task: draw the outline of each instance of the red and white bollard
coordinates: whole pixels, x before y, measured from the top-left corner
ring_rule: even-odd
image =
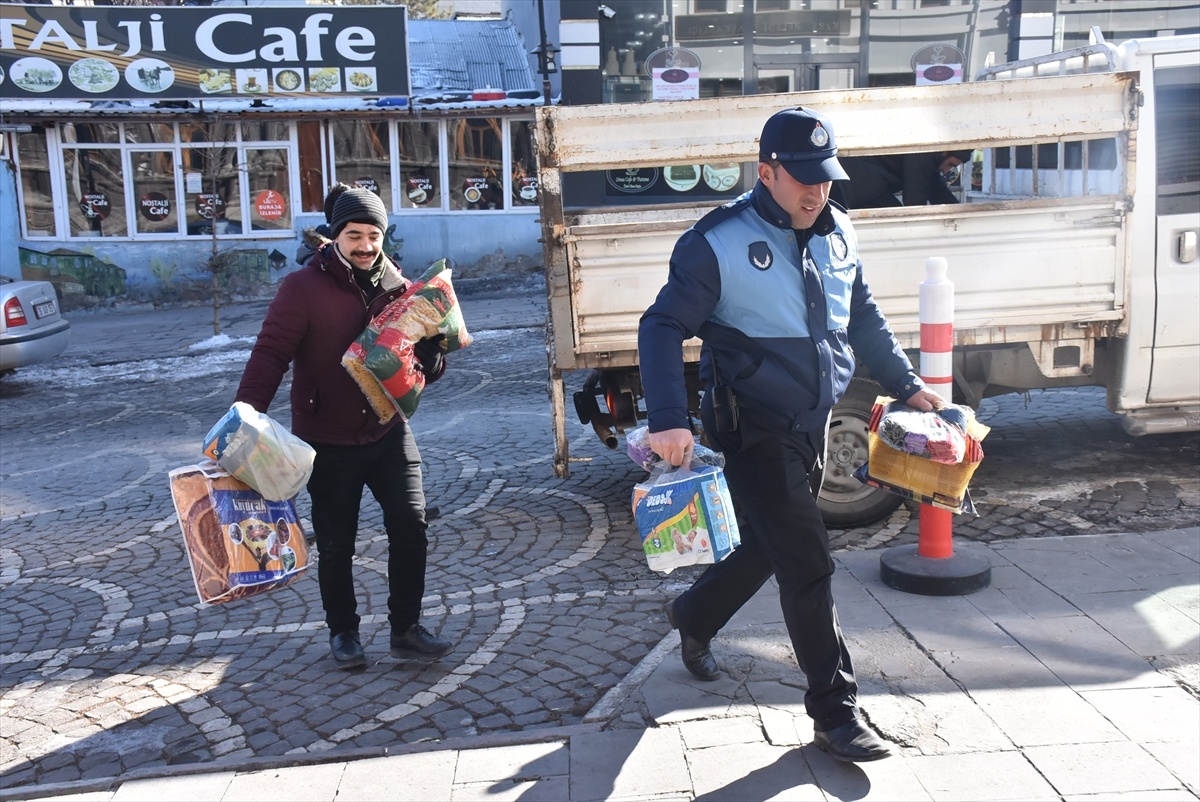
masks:
[[[919,544],[893,547],[885,551],[880,561],[881,581],[898,590],[926,595],[961,595],[981,590],[990,584],[991,566],[986,555],[968,550],[955,553],[952,542],[952,512],[921,503],[919,513]],[[940,257],[930,257],[926,263],[926,278],[919,287],[920,353],[919,373],[926,385],[949,403],[953,400],[954,285],[947,277],[947,261]]]
[[[928,387],[950,403],[953,396],[953,353],[954,285],[947,277],[947,261],[940,257],[930,257],[926,263],[926,278],[919,287],[920,351],[919,374]],[[953,556],[952,533],[952,512],[921,503],[919,513],[919,534],[918,555],[930,558],[948,558]]]

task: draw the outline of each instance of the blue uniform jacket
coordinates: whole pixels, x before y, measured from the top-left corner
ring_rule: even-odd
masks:
[[[713,354],[723,383],[731,385],[741,407],[761,410],[798,432],[819,429],[855,374],[855,355],[864,360],[873,377],[892,395],[904,401],[923,387],[863,279],[856,238],[846,212],[829,203],[809,231],[792,230],[789,217],[760,182],[752,191],[707,214],[679,238],[671,258],[668,280],[639,325],[639,361],[650,432],[689,427],[681,344],[694,335],[703,339],[700,374],[707,387],[714,385]]]

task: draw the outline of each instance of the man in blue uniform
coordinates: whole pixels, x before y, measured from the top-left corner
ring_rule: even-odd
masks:
[[[684,383],[682,342],[695,335],[703,340],[699,374],[706,385],[700,417],[708,437],[725,456],[727,477],[737,508],[743,543],[729,558],[708,568],[690,589],[667,606],[670,623],[680,630],[683,662],[696,678],[715,681],[721,674],[709,647],[710,640],[773,574],[777,578],[785,621],[799,665],[808,678],[805,706],[813,721],[817,745],[838,759],[857,762],[886,758],[891,751],[860,717],[853,666],[839,626],[830,588],[834,566],[816,499],[823,476],[826,434],[831,409],[845,392],[859,357],[888,392],[925,412],[941,401],[915,374],[864,281],[854,231],[844,210],[828,201],[832,181],[846,178],[837,160],[833,128],[826,118],[808,109],[794,107],[771,116],[760,135],[759,179],[752,191],[706,215],[679,239],[672,254],[668,281],[639,323],[639,350],[651,448],[672,465],[688,464],[694,446]]]

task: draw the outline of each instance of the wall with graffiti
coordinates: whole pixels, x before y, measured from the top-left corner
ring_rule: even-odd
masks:
[[[141,242],[122,240],[22,240],[14,229],[14,215],[0,214],[0,274],[13,278],[48,281],[54,285],[64,311],[123,303],[182,303],[201,302],[212,299],[214,268],[218,290],[226,300],[271,297],[280,279],[301,266],[296,260],[304,229],[323,222],[322,215],[297,215],[297,234],[285,240],[219,239],[215,255],[211,240]],[[479,277],[499,265],[519,264],[532,271],[541,268],[540,230],[535,215],[511,215],[465,218],[461,215],[409,217],[388,227],[384,250],[399,259],[406,275],[419,275],[432,262],[447,257],[459,278]],[[13,200],[11,193],[0,191],[0,199],[7,195],[8,206]]]

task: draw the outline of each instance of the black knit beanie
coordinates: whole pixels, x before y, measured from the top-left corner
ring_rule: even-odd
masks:
[[[379,228],[381,232],[386,232],[389,226],[387,210],[380,198],[369,190],[361,188],[351,188],[341,193],[334,204],[330,223],[332,236],[335,240],[348,223],[361,223],[373,225]]]
[[[338,197],[345,191],[351,188],[344,183],[340,182],[331,187],[324,201],[324,212],[326,225],[331,224],[333,207]]]

